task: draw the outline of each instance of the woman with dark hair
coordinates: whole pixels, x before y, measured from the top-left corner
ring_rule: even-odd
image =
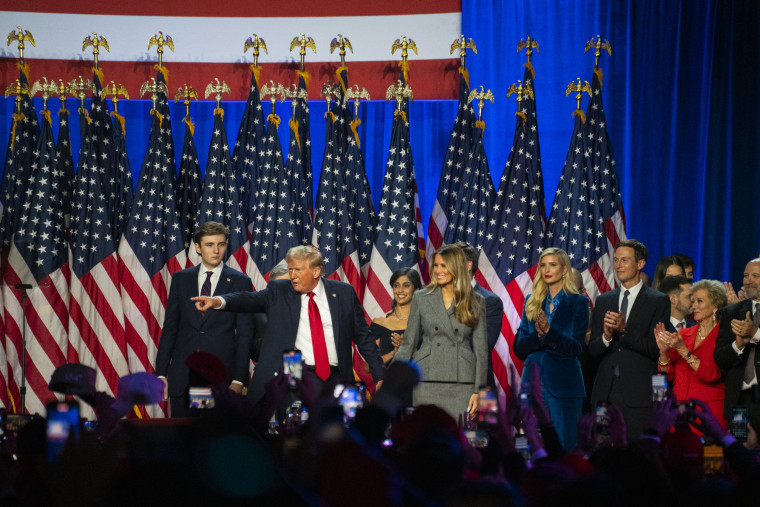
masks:
[[[422,287],[420,275],[416,270],[409,268],[401,268],[393,273],[389,281],[393,292],[392,310],[386,316],[375,318],[370,326],[370,330],[376,339],[383,362],[386,366],[393,359],[402,343],[404,331],[406,330],[413,294]]]
[[[403,343],[396,354],[395,360],[414,361],[420,370],[421,381],[413,392],[413,405],[430,404],[438,405],[456,419],[465,411],[471,418],[477,414],[479,403],[479,388],[486,385],[488,365],[488,349],[485,327],[485,306],[482,297],[473,290],[464,252],[456,245],[445,245],[436,252],[430,270],[431,283],[424,289],[414,294]]]
[[[692,285],[692,306],[693,318],[699,325],[681,329],[674,333],[668,332],[662,322],[655,327],[655,335],[660,354],[658,361],[658,371],[666,373],[673,384],[673,390],[678,402],[688,402],[692,397],[705,401],[723,426],[726,427],[724,416],[725,385],[722,372],[714,362],[713,355],[720,324],[718,316],[727,303],[726,291],[722,283],[714,280],[702,280]]]
[[[572,280],[570,259],[564,250],[557,248],[546,248],[538,259],[538,268],[534,277],[532,294],[527,298],[514,348],[516,356],[525,361],[522,382],[531,382],[531,365],[535,363],[539,371],[542,394],[564,449],[573,449],[577,441],[577,424],[582,412],[582,405],[585,394],[584,380],[579,359],[584,346],[589,317],[589,301],[585,296],[580,295],[576,283]]]
[[[674,256],[667,256],[660,259],[656,266],[652,283],[652,288],[658,290],[664,278],[671,276],[685,276],[685,270],[684,265],[678,256],[672,255]]]

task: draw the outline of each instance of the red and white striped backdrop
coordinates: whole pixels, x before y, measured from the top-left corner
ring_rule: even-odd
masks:
[[[420,55],[410,54],[415,99],[456,98],[457,84],[423,77],[443,75],[444,68],[456,64],[457,53],[450,55],[450,46],[461,32],[461,2],[457,0],[361,2],[334,0],[323,2],[283,2],[271,3],[230,0],[222,4],[193,2],[122,3],[39,0],[34,1],[5,0],[0,14],[9,32],[19,26],[33,34],[36,46],[26,43],[25,57],[33,61],[34,75],[67,80],[91,75],[92,47],[82,51],[82,40],[94,31],[107,38],[111,52],[101,49],[99,60],[109,79],[125,84],[132,98],[137,98],[141,84],[155,76],[156,46],[148,50],[148,40],[160,31],[174,39],[175,53],[165,47],[164,64],[170,71],[170,96],[184,82],[202,91],[214,76],[229,83],[232,100],[245,100],[249,89],[252,52],[243,53],[244,41],[255,33],[266,42],[268,53],[260,52],[261,82],[295,82],[296,65],[300,60],[298,49],[289,52],[291,40],[302,33],[314,39],[317,49],[316,55],[307,47],[306,70],[315,77],[308,89],[310,98],[319,98],[320,83],[333,78],[340,61],[338,51],[330,53],[330,43],[339,33],[350,40],[354,53],[347,51],[346,62],[350,65],[352,82],[367,88],[372,97],[384,97],[388,86],[397,79],[400,50],[391,56],[392,42],[405,34],[415,41]],[[16,78],[17,43],[0,49],[0,78],[5,84]]]

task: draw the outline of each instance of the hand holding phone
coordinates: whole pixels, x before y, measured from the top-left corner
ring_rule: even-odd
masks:
[[[295,380],[302,378],[303,367],[302,356],[301,352],[298,350],[292,349],[283,351],[283,372],[287,379],[291,388],[295,388]]]

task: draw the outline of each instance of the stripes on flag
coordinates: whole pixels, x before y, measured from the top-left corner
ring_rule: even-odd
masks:
[[[512,146],[496,195],[488,221],[485,240],[479,259],[479,271],[475,276],[479,284],[502,298],[504,310],[501,334],[492,352],[492,361],[495,379],[502,396],[509,392],[509,379],[518,379],[522,369],[522,361],[513,354],[513,345],[522,314],[525,299],[532,290],[532,282],[537,262],[544,245],[545,218],[543,181],[541,167],[535,100],[525,94],[518,105],[516,128]],[[524,75],[524,86],[533,88],[534,71],[532,65],[528,62]]]
[[[197,225],[211,220],[222,223],[231,229],[224,261],[228,266],[246,274],[254,266],[249,253],[249,248],[247,226],[240,208],[240,201],[237,183],[230,156],[223,119],[224,111],[219,108],[214,110],[214,127],[209,149],[202,196],[196,220]],[[196,266],[202,261],[195,248],[188,248],[188,259]]]

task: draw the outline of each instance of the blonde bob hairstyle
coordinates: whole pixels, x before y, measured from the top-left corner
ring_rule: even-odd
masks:
[[[454,295],[454,314],[458,322],[474,328],[479,320],[481,309],[481,298],[473,291],[468,270],[466,257],[462,249],[455,245],[444,245],[435,253],[434,260],[429,269],[431,282],[426,288],[428,293],[432,292],[439,286],[434,275],[435,256],[440,255],[445,266],[451,275]]]
[[[543,277],[540,266],[545,257],[549,255],[556,256],[561,267],[565,269],[562,281],[562,288],[565,293],[579,294],[578,290],[575,286],[570,275],[571,269],[571,264],[567,253],[559,248],[551,247],[543,250],[538,261],[538,268],[534,277],[533,284],[532,294],[525,306],[525,314],[529,321],[535,321],[542,307],[548,291],[548,286]]]

